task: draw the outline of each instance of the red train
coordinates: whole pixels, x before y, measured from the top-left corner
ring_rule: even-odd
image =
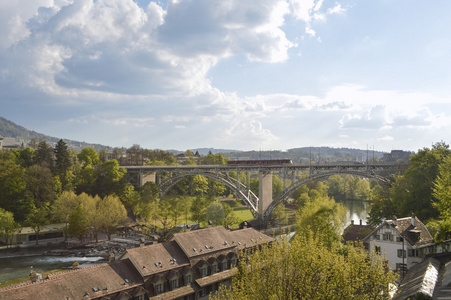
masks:
[[[269,159],[265,160],[229,160],[226,165],[239,166],[259,166],[278,165],[283,165],[292,164],[292,160],[290,159]]]

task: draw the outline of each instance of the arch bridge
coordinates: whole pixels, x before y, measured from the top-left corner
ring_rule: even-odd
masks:
[[[175,185],[186,177],[200,175],[217,180],[232,190],[236,197],[241,198],[256,219],[260,219],[265,222],[269,220],[275,207],[280,203],[286,202],[296,189],[312,181],[324,180],[333,175],[342,175],[347,174],[377,180],[380,184],[392,185],[394,173],[403,173],[407,168],[409,164],[371,163],[362,163],[350,162],[348,163],[297,164],[269,165],[188,165],[154,166],[122,166],[130,174],[135,175],[136,180],[135,185],[140,186],[149,181],[156,183],[162,197]],[[282,193],[273,199],[272,190],[272,173],[277,173],[283,180],[284,185]],[[259,193],[258,197],[249,189],[250,173],[258,173],[259,179]],[[246,173],[246,185],[230,175],[231,172],[236,172],[237,178],[241,178],[240,173]],[[299,178],[299,171],[308,171],[309,176]],[[291,180],[291,184],[287,186],[287,180]],[[390,175],[377,175],[382,173]]]

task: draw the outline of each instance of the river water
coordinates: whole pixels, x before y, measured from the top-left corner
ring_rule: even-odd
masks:
[[[347,211],[347,225],[351,224],[351,220],[354,220],[354,224],[359,225],[360,220],[362,220],[362,225],[366,225],[367,223],[367,219],[371,206],[372,205],[368,202],[353,200],[347,200],[343,201],[339,201],[338,203],[340,203],[344,205]]]
[[[85,258],[77,257],[49,256],[37,255],[39,256],[27,256],[8,258],[0,258],[0,283],[15,279],[29,276],[30,272],[33,271],[40,273],[47,271],[58,269],[70,269],[74,260],[78,261],[80,265],[90,263],[99,262],[103,257],[83,257]]]

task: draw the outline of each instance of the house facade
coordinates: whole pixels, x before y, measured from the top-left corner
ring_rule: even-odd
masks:
[[[368,243],[371,256],[376,253],[384,256],[388,262],[390,269],[405,273],[410,268],[423,261],[424,257],[431,252],[434,244],[433,238],[423,223],[412,213],[412,217],[400,218],[393,217],[393,219],[385,221],[377,227],[367,236],[363,240],[364,243]]]
[[[182,233],[177,233],[170,241],[152,245],[129,249],[116,261],[84,269],[79,269],[50,276],[44,280],[22,286],[0,289],[0,299],[63,299],[67,300],[80,299],[125,300],[168,299],[201,300],[209,298],[210,293],[215,293],[221,284],[230,285],[232,276],[237,272],[236,265],[241,251],[252,251],[262,245],[273,242],[274,239],[251,228],[234,231],[229,231],[221,227],[213,227],[204,229]]]

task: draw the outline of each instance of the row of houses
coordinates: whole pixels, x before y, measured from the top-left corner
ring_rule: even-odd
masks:
[[[222,227],[212,227],[193,231],[174,234],[173,238],[167,242],[129,249],[115,261],[91,267],[78,269],[49,276],[43,280],[20,286],[0,289],[0,299],[57,299],[61,300],[88,299],[117,300],[175,299],[194,300],[208,299],[210,293],[218,290],[220,284],[230,285],[231,277],[237,272],[236,267],[240,250],[251,251],[263,244],[272,243],[274,239],[252,228],[248,228],[230,232]]]

